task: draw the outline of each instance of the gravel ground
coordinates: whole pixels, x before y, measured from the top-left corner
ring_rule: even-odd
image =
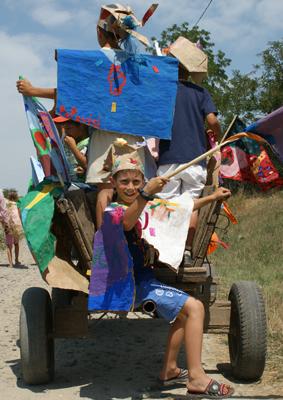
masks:
[[[33,286],[47,287],[42,279],[25,243],[21,242],[21,266],[12,269],[7,266],[5,252],[0,252],[0,278],[1,286],[0,309],[0,333],[1,337],[0,350],[0,388],[1,398],[17,400],[49,399],[51,400],[66,399],[70,400],[82,398],[100,400],[129,399],[133,400],[144,399],[186,399],[186,391],[185,386],[173,389],[161,390],[156,384],[156,380],[162,360],[168,325],[161,320],[137,319],[133,313],[130,319],[111,319],[103,320],[95,326],[91,338],[83,339],[56,339],[56,374],[54,383],[43,386],[26,386],[21,378],[18,324],[21,295],[26,288]],[[235,398],[246,399],[283,399],[283,389],[282,382],[277,382],[272,379],[272,371],[266,371],[261,381],[253,384],[245,384],[234,382],[229,373],[229,357],[226,337],[222,335],[205,335],[203,351],[203,364],[205,369],[213,378],[228,382],[235,386]],[[184,352],[180,356],[180,364],[184,366]]]

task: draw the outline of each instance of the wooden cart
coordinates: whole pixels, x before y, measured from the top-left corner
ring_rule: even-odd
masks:
[[[191,265],[181,265],[177,274],[162,264],[157,265],[155,269],[156,278],[165,283],[189,293],[203,302],[205,309],[204,332],[228,334],[229,347],[232,372],[235,378],[246,380],[257,380],[262,374],[265,366],[267,329],[264,302],[261,290],[255,282],[243,281],[237,282],[232,285],[227,301],[217,301],[218,281],[214,266],[206,258],[207,249],[221,211],[221,202],[213,202],[200,210],[199,221],[193,244]],[[47,290],[40,288],[29,288],[23,293],[20,320],[20,335],[22,368],[24,381],[29,384],[42,384],[54,379],[54,338],[87,337],[89,332],[89,314],[87,308],[87,294],[80,292],[55,288],[50,296]],[[56,255],[60,258],[71,262],[76,251],[78,262],[75,268],[83,275],[91,268],[92,254],[92,243],[95,230],[95,215],[96,193],[79,190],[68,191],[65,196],[57,201],[54,219],[54,232],[57,237]],[[203,195],[211,193],[213,187],[206,185]]]

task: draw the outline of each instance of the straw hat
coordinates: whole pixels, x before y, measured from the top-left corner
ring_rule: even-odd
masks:
[[[196,82],[200,82],[207,77],[208,65],[208,58],[206,54],[202,50],[198,48],[196,44],[184,37],[180,36],[169,48],[169,53],[179,60],[179,61],[189,72],[192,78]]]
[[[143,17],[141,21],[138,20],[133,11],[129,6],[124,6],[120,4],[112,4],[108,5],[102,5],[99,19],[97,24],[101,29],[105,31],[114,33],[118,39],[123,39],[129,34],[133,36],[146,46],[148,46],[149,42],[147,38],[136,31],[137,27],[143,26],[155,11],[158,5],[159,4],[152,4],[146,12]]]

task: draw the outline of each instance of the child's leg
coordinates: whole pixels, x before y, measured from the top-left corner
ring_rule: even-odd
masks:
[[[211,379],[204,371],[201,363],[201,359],[203,336],[204,310],[202,302],[191,297],[189,297],[183,308],[182,312],[186,317],[184,324],[185,336],[184,336],[189,379],[187,385],[188,389],[194,391],[204,391],[209,383]]]
[[[177,376],[180,370],[177,366],[177,359],[179,351],[184,339],[184,323],[181,318],[177,318],[170,328],[168,336],[167,343],[162,370],[161,370],[159,378],[163,381]]]
[[[19,262],[19,243],[18,241],[14,243],[15,249],[15,263],[18,264]]]
[[[7,256],[10,268],[11,267],[13,267],[12,251],[13,245],[13,235],[12,235],[8,233],[5,234],[5,238],[7,249]]]
[[[189,227],[188,234],[186,242],[186,249],[191,250],[194,237],[197,225],[198,219],[198,210],[194,210],[196,211],[193,211],[191,216],[190,221]]]
[[[12,251],[12,246],[8,245],[10,246],[7,245],[7,256],[10,268],[11,267],[13,267]]]

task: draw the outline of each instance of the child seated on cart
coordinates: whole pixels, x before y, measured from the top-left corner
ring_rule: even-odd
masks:
[[[201,365],[201,356],[203,335],[204,309],[202,302],[175,288],[163,284],[155,279],[152,268],[146,266],[146,242],[139,237],[139,219],[148,201],[166,185],[169,180],[161,176],[152,178],[145,185],[142,163],[139,158],[138,151],[120,155],[114,149],[112,160],[112,173],[111,182],[114,189],[114,203],[110,204],[103,212],[103,224],[95,235],[93,263],[90,286],[89,307],[91,311],[102,310],[114,311],[113,298],[118,305],[116,311],[128,311],[141,305],[148,300],[154,302],[157,314],[164,318],[171,324],[162,368],[159,377],[160,383],[165,386],[183,383],[187,385],[187,395],[191,398],[197,398],[201,396],[208,398],[221,398],[230,397],[234,390],[226,384],[220,384],[207,376]],[[231,195],[230,191],[224,188],[219,188],[211,195],[193,201],[195,210],[213,201],[227,198]],[[183,341],[185,342],[187,365],[188,369],[182,369],[177,364],[177,357]],[[107,256],[106,249],[112,246],[112,257]],[[123,235],[122,240],[117,239],[117,234]],[[127,287],[122,288],[122,282],[126,282]],[[119,250],[125,245],[124,253]],[[127,268],[132,265],[133,269]]]

